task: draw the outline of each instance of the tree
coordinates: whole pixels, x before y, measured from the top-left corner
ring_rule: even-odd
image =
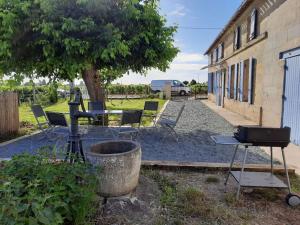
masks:
[[[190,83],[187,81],[183,81],[184,86],[185,85],[188,85]]]
[[[173,36],[176,31],[176,27],[166,25],[166,20],[159,13],[157,0],[0,0],[0,74],[26,77],[34,74],[38,77],[46,77],[54,79],[72,80],[81,76],[86,84],[91,101],[104,101],[103,81],[117,78],[129,71],[145,74],[148,70],[154,68],[165,71],[178,52],[173,43]]]
[[[190,83],[190,85],[194,85],[197,84],[196,80],[192,79]]]

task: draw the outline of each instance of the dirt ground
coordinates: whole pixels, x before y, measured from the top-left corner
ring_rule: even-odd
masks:
[[[239,201],[235,200],[236,188],[236,182],[231,177],[227,190],[225,194],[223,182],[225,177],[225,173],[180,171],[143,170],[140,178],[140,182],[135,192],[130,196],[125,197],[121,199],[109,199],[105,205],[100,207],[95,220],[95,224],[100,225],[183,225],[240,225],[300,225],[300,207],[292,208],[285,203],[285,197],[287,192],[283,190],[267,189],[242,189],[242,193]],[[299,191],[299,180],[293,179],[294,183],[297,188],[296,191]]]

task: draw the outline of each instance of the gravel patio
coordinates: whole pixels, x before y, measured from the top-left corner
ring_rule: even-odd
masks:
[[[177,124],[176,129],[179,135],[179,144],[164,130],[160,128],[142,128],[140,137],[138,139],[142,146],[143,160],[162,160],[169,161],[194,162],[229,163],[235,146],[225,146],[215,145],[209,136],[218,134],[233,135],[234,127],[225,120],[202,103],[201,100],[178,100],[169,102],[163,114],[176,116],[182,104],[185,104],[185,109],[180,119]],[[36,154],[41,149],[53,149],[54,141],[43,139],[41,134],[36,134],[5,145],[0,145],[0,158],[9,158],[16,154],[27,152],[31,154]],[[86,152],[89,148],[89,146],[98,141],[92,138],[111,139],[111,133],[107,128],[97,127],[91,128],[85,137],[86,139],[83,144]],[[260,148],[252,147],[246,163],[260,164],[269,162],[269,157]],[[237,156],[238,160],[242,159],[241,152],[244,149],[239,149]],[[65,145],[65,143],[61,143],[60,146]],[[166,138],[163,140],[164,135]]]

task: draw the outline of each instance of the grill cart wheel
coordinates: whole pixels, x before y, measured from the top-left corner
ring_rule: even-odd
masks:
[[[289,194],[286,196],[286,200],[287,204],[293,207],[300,205],[300,196],[293,194],[289,193],[291,194]]]

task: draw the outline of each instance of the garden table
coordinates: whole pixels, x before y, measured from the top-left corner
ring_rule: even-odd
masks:
[[[267,187],[272,188],[288,188],[291,193],[291,189],[289,179],[287,174],[287,185],[273,174],[273,160],[271,160],[271,173],[259,172],[244,172],[245,165],[247,157],[248,151],[248,147],[253,145],[250,143],[241,143],[235,138],[231,136],[226,136],[218,135],[216,136],[211,136],[212,140],[217,144],[226,145],[235,145],[235,150],[232,158],[227,176],[224,184],[226,189],[227,183],[230,175],[232,175],[235,180],[238,184],[237,199],[239,198],[240,190],[241,187],[256,187],[263,188]],[[242,163],[241,170],[239,171],[232,171],[233,164],[236,156],[237,151],[239,146],[244,146],[245,150]],[[284,167],[287,172],[287,167],[285,162],[285,158],[283,156],[284,160]]]

